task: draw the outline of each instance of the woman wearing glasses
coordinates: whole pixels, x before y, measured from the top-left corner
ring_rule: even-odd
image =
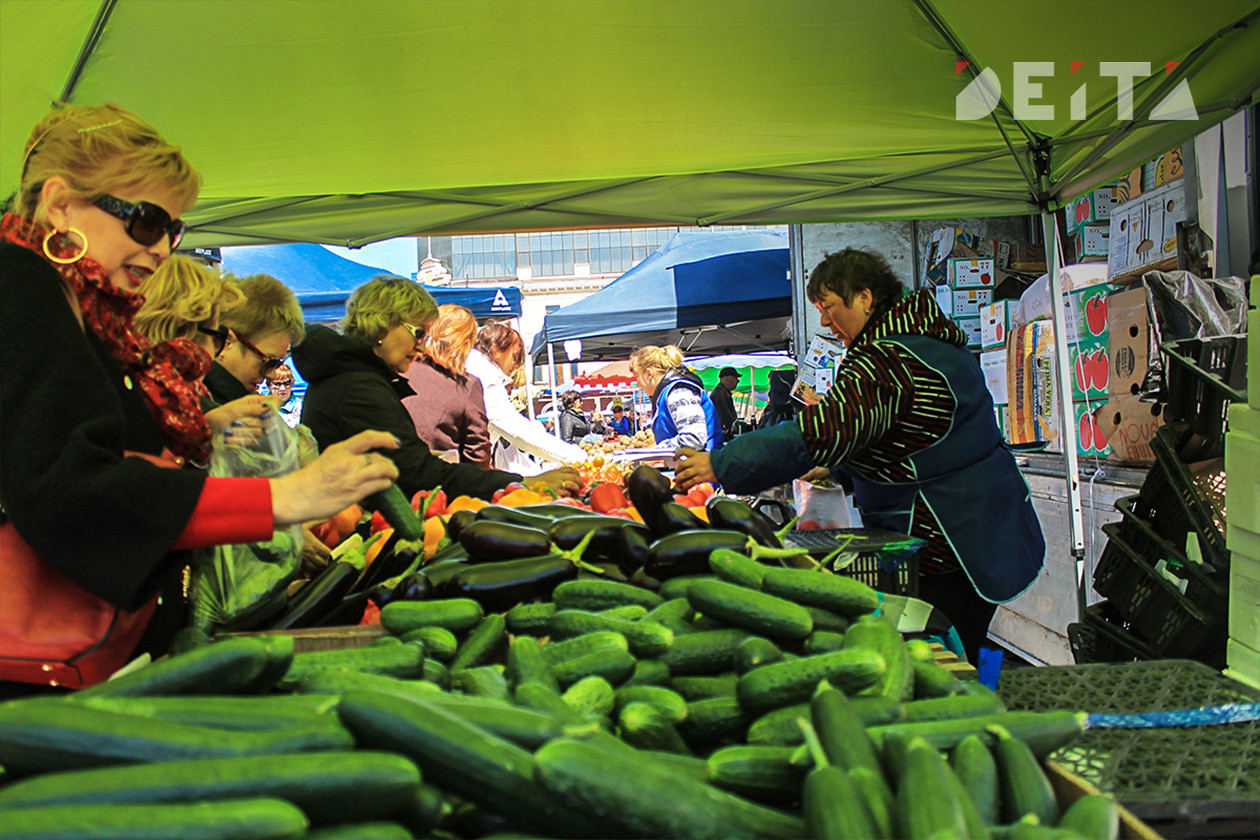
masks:
[[[311,325],[302,344],[295,348],[293,359],[307,386],[302,418],[322,448],[371,427],[393,433],[403,444],[391,454],[399,470],[398,486],[409,496],[441,486],[449,497],[464,495],[489,499],[495,491],[521,479],[520,474],[483,469],[472,464],[446,462],[435,456],[417,434],[415,425],[402,400],[415,394],[405,376],[421,349],[428,328],[437,316],[437,305],[421,285],[405,278],[382,275],[355,289],[349,298],[342,324],[344,335],[324,326]],[[562,468],[535,477],[564,495],[573,495],[582,488],[575,470]]]
[[[0,693],[17,693],[12,683],[83,684],[100,680],[139,648],[161,654],[170,640],[138,637],[151,621],[159,589],[187,563],[186,549],[267,539],[276,527],[327,517],[387,485],[397,473],[391,461],[370,450],[397,446],[388,433],[368,433],[330,450],[306,468],[279,479],[209,478],[202,470],[168,469],[154,463],[167,449],[167,463],[180,463],[204,450],[209,435],[169,433],[184,415],[183,403],[163,397],[169,371],[153,365],[148,342],[133,324],[143,285],[177,246],[185,227],[178,217],[195,204],[201,178],[179,151],[137,115],[116,106],[56,108],[36,126],[25,146],[18,188],[0,223],[0,470],[0,566],[5,578],[0,590]],[[52,618],[64,627],[88,608],[84,602],[110,604],[123,611],[107,642],[73,660],[63,641],[34,635],[32,621],[58,603]],[[38,589],[13,584],[54,579]],[[184,610],[169,600],[162,609]]]
[[[271,374],[267,378],[268,393],[276,399],[280,418],[290,428],[296,428],[300,422],[303,399],[293,394],[295,379],[293,371],[288,364],[282,364]]]
[[[227,332],[224,347],[216,356],[215,362],[206,378],[206,384],[214,400],[220,404],[258,393],[258,386],[283,364],[292,346],[302,341],[305,330],[304,318],[295,294],[280,281],[268,275],[255,275],[243,278],[231,278],[229,283],[240,292],[240,300],[222,312],[221,325]]]

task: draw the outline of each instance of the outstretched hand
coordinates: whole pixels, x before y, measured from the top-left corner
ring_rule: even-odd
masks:
[[[686,490],[698,484],[706,482],[713,483],[717,482],[716,476],[713,470],[709,453],[700,451],[686,447],[681,447],[675,453],[675,486],[681,489]]]
[[[311,464],[293,473],[271,480],[273,513],[277,526],[325,519],[375,492],[386,489],[399,475],[397,468],[390,459],[371,450],[399,448],[399,441],[387,432],[365,431],[337,444],[330,446]]]
[[[571,497],[579,495],[582,490],[582,481],[576,470],[570,467],[562,467],[536,475],[528,481],[531,486],[535,483],[540,482],[544,483],[559,495],[565,497]]]

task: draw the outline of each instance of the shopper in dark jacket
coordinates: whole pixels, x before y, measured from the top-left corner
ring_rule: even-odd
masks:
[[[415,393],[404,376],[419,352],[419,345],[436,313],[436,304],[419,283],[403,278],[383,275],[353,291],[342,323],[344,336],[325,326],[309,326],[304,342],[294,350],[293,359],[308,385],[301,422],[310,428],[321,449],[370,427],[390,432],[402,442],[399,448],[388,453],[399,469],[398,484],[407,496],[441,486],[449,497],[465,495],[486,499],[508,484],[522,480],[519,474],[483,469],[471,464],[447,463],[436,457],[418,436],[413,420],[401,401]],[[563,468],[533,477],[565,495],[576,493],[582,486],[574,470]]]
[[[739,384],[739,373],[734,367],[724,367],[719,374],[718,384],[711,390],[709,395],[714,407],[725,440],[729,440],[732,436],[732,429],[735,422],[738,418],[733,398],[733,391]]]
[[[563,410],[559,417],[560,435],[561,439],[570,443],[579,443],[590,431],[590,424],[580,411],[581,395],[573,390],[564,394],[562,398]]]

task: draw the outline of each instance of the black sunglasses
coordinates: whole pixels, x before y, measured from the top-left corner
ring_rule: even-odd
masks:
[[[160,206],[147,202],[134,204],[109,195],[105,195],[93,201],[93,205],[107,213],[125,222],[128,235],[140,245],[151,246],[159,242],[164,235],[169,238],[171,251],[176,248],[187,230],[187,224],[179,220],[172,220],[168,212]]]
[[[198,326],[197,330],[199,333],[211,336],[214,349],[213,355],[217,356],[225,348],[229,333],[229,329],[222,326],[216,329],[212,329],[207,327]]]

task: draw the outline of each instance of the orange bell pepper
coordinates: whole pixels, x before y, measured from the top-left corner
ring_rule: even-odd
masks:
[[[693,506],[689,508],[690,512],[692,513],[702,520],[707,523],[709,522],[709,516],[707,508],[702,505],[698,506]]]
[[[384,528],[372,535],[375,539],[367,547],[365,553],[365,567],[370,565],[379,554],[394,532],[394,528]],[[380,535],[378,538],[376,534]]]
[[[461,495],[450,501],[446,508],[445,513],[448,515],[463,510],[470,510],[475,512],[489,504],[483,500],[464,495]]]
[[[520,507],[530,505],[545,504],[553,501],[554,497],[549,495],[545,496],[530,489],[518,489],[507,493],[498,500],[497,504],[509,507]]]
[[[426,559],[434,556],[438,549],[438,545],[446,535],[446,516],[427,517],[424,521],[424,549]]]

